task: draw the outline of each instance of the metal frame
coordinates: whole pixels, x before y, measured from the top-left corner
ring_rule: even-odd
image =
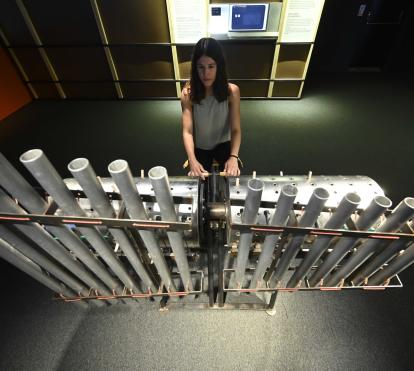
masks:
[[[344,283],[337,286],[325,286],[311,287],[307,279],[304,280],[305,286],[301,285],[300,287],[290,288],[286,288],[278,287],[272,288],[267,285],[265,288],[257,288],[253,289],[249,288],[235,288],[225,287],[223,288],[224,292],[240,292],[245,293],[268,292],[273,292],[277,291],[286,292],[309,291],[339,291],[343,289],[354,289],[373,290],[377,291],[380,290],[384,290],[387,288],[402,288],[403,284],[398,275],[397,275],[384,285],[354,285],[352,282],[352,285],[344,285]],[[225,279],[225,276],[234,273],[235,269],[223,269],[223,279]],[[249,268],[248,271],[254,271],[254,268]],[[391,281],[396,281],[395,283],[391,283]]]
[[[98,290],[90,290],[88,296],[83,296],[81,295],[68,297],[60,293],[59,295],[55,296],[55,300],[61,300],[65,302],[76,302],[86,300],[99,300],[122,299],[152,298],[159,297],[182,297],[194,295],[198,295],[203,293],[204,271],[195,271],[190,273],[193,277],[199,274],[200,280],[200,286],[198,290],[184,291],[175,291],[163,292],[163,288],[164,284],[161,282],[157,292],[153,293],[149,291],[146,293],[134,293],[133,290],[129,290],[124,287],[122,293],[123,294],[117,294],[113,291],[113,295],[99,295]],[[179,273],[175,272],[172,275],[178,278]]]
[[[37,223],[49,225],[53,225],[72,224],[78,226],[92,225],[96,226],[123,227],[134,228],[140,230],[146,230],[163,229],[169,231],[178,231],[191,230],[191,224],[183,222],[175,222],[155,221],[132,219],[105,218],[95,217],[92,218],[88,217],[66,216],[31,214],[18,214],[0,213],[0,220],[5,222],[14,224],[19,223]]]
[[[279,233],[283,235],[293,234],[294,235],[304,235],[308,234],[313,235],[325,235],[329,236],[366,238],[370,239],[389,240],[397,240],[401,239],[408,240],[414,240],[414,235],[405,233],[392,233],[369,231],[348,230],[338,229],[311,228],[307,227],[280,226],[257,225],[253,225],[233,223],[230,227],[236,230],[248,232]]]

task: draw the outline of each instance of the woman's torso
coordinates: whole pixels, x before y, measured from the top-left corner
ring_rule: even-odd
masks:
[[[218,144],[231,140],[231,135],[229,119],[229,109],[228,100],[219,103],[214,96],[207,96],[198,104],[193,104],[193,120],[194,126],[196,147],[207,150],[214,148]]]

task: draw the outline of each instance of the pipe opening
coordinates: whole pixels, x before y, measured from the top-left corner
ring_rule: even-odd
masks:
[[[22,163],[26,163],[34,161],[41,157],[43,155],[43,151],[40,149],[33,149],[24,153],[20,156],[20,160]]]
[[[378,205],[384,208],[388,208],[391,207],[392,203],[392,202],[388,197],[382,196],[377,196],[374,198],[374,202]]]
[[[404,200],[404,203],[409,207],[413,209],[414,209],[414,198],[410,197],[406,197]]]
[[[313,193],[316,197],[322,200],[327,200],[329,197],[329,192],[323,188],[316,188]]]
[[[151,168],[148,173],[148,177],[151,179],[156,180],[161,179],[165,177],[167,177],[167,169],[164,167],[160,166],[156,166],[156,167]]]
[[[361,199],[359,195],[355,193],[351,192],[353,193],[350,193],[346,194],[345,199],[350,203],[358,205],[361,201]]]
[[[86,169],[89,164],[89,163],[88,159],[84,158],[79,158],[72,160],[68,165],[68,167],[69,171],[74,172],[81,171],[85,169]]]
[[[256,179],[250,179],[247,184],[249,189],[253,191],[262,191],[264,187],[264,182],[260,180],[255,178]]]
[[[289,184],[288,185],[284,185],[281,190],[282,191],[280,192],[289,197],[296,197],[298,191],[297,187],[293,186]]]
[[[120,159],[112,162],[108,165],[108,171],[111,173],[120,173],[124,171],[128,168],[128,163],[124,160]]]

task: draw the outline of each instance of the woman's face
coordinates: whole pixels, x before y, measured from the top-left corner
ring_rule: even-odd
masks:
[[[208,88],[212,86],[216,78],[217,69],[217,65],[214,59],[211,58],[207,56],[203,56],[198,59],[196,67],[197,67],[197,69],[198,75],[203,84],[205,88]]]

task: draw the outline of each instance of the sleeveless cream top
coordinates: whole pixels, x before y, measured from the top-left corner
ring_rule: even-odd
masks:
[[[231,140],[231,134],[229,118],[229,111],[228,100],[219,103],[214,96],[207,96],[198,104],[193,104],[193,122],[195,134],[195,146],[201,149],[208,150],[212,149],[219,144]]]

